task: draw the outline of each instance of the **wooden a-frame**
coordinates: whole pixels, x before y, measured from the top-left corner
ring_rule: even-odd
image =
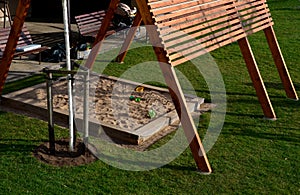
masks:
[[[264,32],[281,79],[288,97],[295,100],[299,100],[289,74],[282,55],[272,26],[273,24],[268,8],[264,0],[228,0],[224,1],[204,0],[171,0],[167,1],[149,0],[137,0],[138,12],[133,26],[138,26],[142,20],[145,25],[152,45],[155,45],[154,49],[174,103],[185,133],[190,145],[191,150],[199,170],[205,173],[211,173],[211,168],[204,149],[191,117],[187,109],[185,99],[176,76],[174,69],[175,66],[208,52],[233,42],[238,42],[247,66],[249,73],[254,85],[256,92],[266,118],[277,119],[273,109],[248,41],[247,36],[253,33],[263,30]],[[2,94],[3,87],[11,64],[21,30],[30,5],[30,0],[19,0],[19,2],[7,44],[0,67],[0,94]],[[95,47],[92,51],[86,63],[87,68],[91,68],[102,44],[96,44],[104,40],[105,33],[117,7],[119,0],[112,0],[102,25],[95,40]],[[179,36],[176,30],[181,30],[198,36],[196,41],[190,41],[188,49],[185,44],[179,45],[174,44],[171,37]],[[118,58],[121,62],[123,60],[135,33],[135,27],[129,33]],[[175,26],[175,31],[166,27],[168,26]],[[187,39],[177,38],[176,42]],[[218,26],[215,22],[219,22]],[[206,25],[206,29],[202,27]]]
[[[258,31],[263,30],[285,90],[288,97],[295,100],[299,100],[279,47],[272,25],[273,23],[267,6],[264,0],[243,0],[238,2],[237,0],[226,1],[200,0],[172,0],[168,1],[148,0],[137,0],[138,10],[132,26],[129,31],[116,60],[121,63],[123,62],[127,52],[133,39],[138,26],[143,22],[144,23],[151,42],[156,55],[167,84],[177,112],[190,145],[191,150],[199,170],[205,173],[209,173],[212,171],[210,166],[204,149],[189,112],[187,111],[185,99],[175,73],[173,67],[193,58],[228,44],[237,40],[245,61],[249,74],[251,78],[264,114],[265,118],[275,120],[276,116],[261,76],[249,43],[247,36]],[[173,18],[166,16],[165,19],[163,14],[170,15],[179,20],[180,16],[189,17],[193,15],[202,17],[204,15],[192,13],[188,14],[178,14],[178,9],[183,9],[187,10],[187,6],[200,7],[202,8],[194,12],[202,13],[201,9],[206,10],[208,14],[207,18],[211,17],[214,13],[208,9],[222,10],[221,6],[228,7],[224,10],[228,12],[227,16],[229,20],[228,25],[234,29],[226,31],[227,35],[223,36],[223,39],[216,44],[204,44],[207,48],[203,51],[193,53],[191,58],[184,59],[185,57],[179,59],[172,59],[164,40],[162,40],[161,32],[169,23],[171,27],[172,22],[170,22]],[[108,25],[113,17],[114,12],[120,1],[118,0],[112,0],[109,9],[95,41],[93,46],[98,46],[86,62],[87,67],[91,69],[101,45],[101,41],[105,39],[105,33],[108,29]],[[220,30],[212,35],[221,35]],[[164,18],[157,22],[156,17]],[[184,22],[188,24],[188,19],[184,18]],[[193,20],[201,23],[201,21],[193,18]],[[225,23],[219,22],[223,28]],[[258,7],[253,12],[253,7]],[[197,24],[191,22],[191,26]],[[199,40],[204,39],[200,35]],[[166,7],[164,12],[162,6]],[[212,25],[212,29],[217,27]],[[179,26],[176,30],[181,30]],[[220,17],[221,13],[216,15]],[[164,26],[164,22],[168,23]],[[253,13],[253,16],[248,16]],[[198,30],[203,30],[199,27]],[[201,44],[200,40],[198,44]]]
[[[288,98],[298,100],[298,97],[291,79],[283,57],[274,31],[272,25],[273,23],[270,16],[268,16],[268,24],[264,24],[254,29],[249,29],[244,35],[237,37],[236,41],[238,42],[246,64],[260,103],[264,114],[265,118],[270,119],[276,119],[276,115],[274,111],[266,90],[257,65],[248,40],[246,36],[260,30],[264,31],[265,35],[281,80]],[[151,9],[145,9],[141,6],[144,0],[141,3],[137,1],[139,8],[132,25],[116,59],[117,62],[122,63],[124,60],[137,29],[143,20],[145,25],[154,25],[153,14],[149,18],[147,22],[146,19],[147,12],[151,13]],[[94,45],[104,40],[106,31],[108,30],[109,24],[113,17],[114,11],[117,7],[120,1],[121,0],[112,0],[109,9],[102,25],[97,35]],[[264,5],[265,13],[269,14],[264,0],[243,0],[240,2],[253,3],[255,6],[260,5]],[[204,4],[213,2],[213,0],[192,0],[189,2],[195,2]],[[158,4],[156,0],[147,0],[144,6],[151,4]],[[174,3],[187,3],[189,0],[175,0]],[[86,63],[86,64],[90,69],[93,64],[93,60]],[[156,45],[163,42],[162,40],[156,39]],[[160,3],[166,6],[172,5],[167,3]],[[147,31],[151,38],[150,30],[147,27]],[[222,46],[221,45],[211,49],[213,50]],[[159,59],[162,53],[158,53],[158,57]],[[232,0],[233,3],[238,0]],[[101,45],[98,46],[100,50]],[[163,43],[161,47],[164,47]],[[170,59],[168,59],[170,63]]]

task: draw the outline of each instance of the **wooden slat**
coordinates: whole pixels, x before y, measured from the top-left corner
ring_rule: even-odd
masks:
[[[147,4],[150,5],[152,9],[158,8],[166,6],[169,6],[175,4],[188,2],[193,1],[200,1],[198,0],[180,0],[166,1],[156,0],[158,1],[148,0],[149,3]]]
[[[180,45],[181,46],[172,47],[175,51],[188,50],[185,52],[191,52],[195,50],[195,46],[198,44],[200,44],[203,46],[208,47],[213,44],[217,42],[222,42],[220,41],[228,39],[231,37],[237,34],[242,33],[244,32],[242,28],[239,27],[241,26],[237,26],[234,28],[230,28],[232,29],[225,28],[224,30],[211,34],[209,34],[206,36],[196,40],[194,37],[194,39],[195,41],[185,43]],[[189,36],[185,39],[192,39],[192,36]]]
[[[176,18],[168,21],[164,21],[163,23],[158,23],[157,25],[161,30],[160,29],[161,34],[166,34],[170,33],[170,26],[173,28],[183,29],[191,26],[195,26],[200,25],[204,22],[205,26],[208,21],[216,20],[217,18],[226,17],[230,20],[239,16],[235,15],[233,15],[237,12],[234,10],[227,10],[229,11],[223,10],[219,10],[221,11],[211,14],[205,14],[205,12],[202,12],[198,13],[188,16],[180,18]]]
[[[153,0],[148,0],[150,9],[163,42],[163,44],[173,65],[183,62],[187,59],[191,59],[220,47],[238,40],[248,35],[268,27],[273,24],[268,8],[265,3],[265,1],[259,0],[246,0],[238,1],[234,0],[230,1],[221,0],[217,1],[209,0],[163,0],[159,1]]]
[[[247,36],[260,31],[265,29],[273,25],[273,22],[269,23],[265,23],[267,24],[260,26],[256,28],[249,28],[251,27],[246,28],[246,34]]]
[[[174,4],[167,6],[163,6],[156,9],[152,7],[152,11],[154,15],[157,15],[169,13],[174,13],[181,14],[188,13],[196,11],[200,9],[202,10],[212,8],[212,7],[223,6],[227,4],[229,4],[233,1],[225,1],[227,2],[221,1],[216,1],[208,3],[203,4],[202,2],[198,0],[196,1],[191,1],[183,2],[178,4]],[[182,13],[179,12],[183,11],[182,12]],[[174,14],[173,18],[175,16]]]
[[[181,45],[180,47],[172,48],[172,50],[176,52],[179,51],[181,52],[170,55],[170,58],[172,61],[179,57],[181,56],[179,55],[187,56],[191,53],[200,49],[201,49],[205,48],[207,51],[211,51],[213,50],[209,49],[211,46],[216,45],[218,46],[214,49],[216,49],[227,44],[229,44],[238,40],[233,37],[241,35],[245,37],[244,32],[241,28],[240,30],[233,31],[227,34],[219,33],[224,35],[221,36],[216,38],[213,37],[215,36],[211,36],[211,39],[208,39],[208,37],[203,38],[187,44]]]
[[[17,43],[17,47],[20,47],[33,44],[31,36],[26,26],[24,24]],[[10,28],[3,28],[5,29],[0,29],[0,51],[4,51],[6,47],[8,38],[10,33]],[[23,52],[15,52],[13,56],[16,57],[25,56],[29,54],[38,54],[43,51],[50,49],[49,47],[43,46],[36,49],[31,50]],[[39,63],[41,63],[41,59],[39,59]],[[1,55],[0,57],[2,57]]]
[[[172,61],[172,66],[176,66],[193,59],[198,57],[202,55],[212,51],[226,45],[238,40],[245,37],[244,33],[239,35],[235,36],[235,38],[232,38],[228,40],[222,42],[211,46],[212,47],[205,48],[194,53],[189,55],[184,55],[182,58]]]
[[[222,3],[218,2],[214,4],[211,4],[212,7],[208,7],[208,5],[204,6],[193,7],[189,7],[181,10],[179,10],[172,12],[167,12],[163,14],[155,15],[157,14],[153,13],[155,17],[156,22],[159,22],[167,20],[171,18],[174,19],[180,17],[185,17],[185,16],[193,13],[194,14],[200,14],[205,15],[202,13],[205,13],[207,15],[212,14],[219,11],[224,10],[226,10],[226,8],[232,8],[232,6],[228,6],[226,5],[231,3],[222,1],[220,2]]]
[[[97,34],[102,24],[106,14],[106,11],[102,10],[99,11],[81,15],[75,16],[76,23],[80,34],[83,36],[87,36],[96,37]],[[113,30],[108,30],[106,36],[107,36],[112,34],[116,32]],[[110,29],[113,26],[112,21],[109,25]]]
[[[212,22],[213,23],[206,23],[201,26],[194,27],[183,30],[181,31],[183,32],[190,35],[188,39],[187,40],[185,36],[185,40],[177,35],[177,33],[173,33],[169,35],[164,36],[163,39],[167,47],[171,45],[178,44],[178,42],[186,41],[189,39],[194,38],[194,39],[198,37],[203,36],[207,34],[211,34],[214,32],[227,27],[231,25],[231,29],[235,29],[242,28],[242,27],[238,19],[230,20],[225,20],[228,18],[222,18],[222,20],[218,20],[223,22],[223,23],[214,26],[209,24],[214,24],[217,20]],[[203,27],[204,30],[202,30],[198,27]],[[168,40],[172,40],[173,41],[168,41]]]
[[[26,26],[24,25],[22,29],[22,31],[19,37],[19,39],[17,43],[18,46],[22,46],[31,44],[33,43],[32,40],[31,36]],[[9,37],[10,29],[11,28],[4,28],[0,30],[0,50],[3,52],[6,46],[8,37]]]

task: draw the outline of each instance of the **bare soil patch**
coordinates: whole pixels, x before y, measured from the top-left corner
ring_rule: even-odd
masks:
[[[91,163],[97,160],[97,158],[85,147],[84,143],[79,140],[77,141],[73,151],[69,151],[69,140],[65,139],[60,139],[62,140],[57,140],[55,144],[55,153],[53,154],[50,153],[49,144],[49,142],[45,142],[36,148],[34,152],[34,156],[41,161],[48,164],[56,166],[77,166]]]

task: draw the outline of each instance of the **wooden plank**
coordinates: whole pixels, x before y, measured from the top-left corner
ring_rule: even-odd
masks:
[[[265,118],[273,120],[277,119],[271,103],[260,73],[252,52],[250,45],[247,38],[246,37],[239,40],[238,41],[238,42],[246,64],[256,92],[258,98],[264,113]]]
[[[241,19],[243,23],[246,22],[248,22],[248,20],[260,20],[264,18],[269,18],[271,21],[271,14],[269,13],[263,13],[266,11],[262,10],[260,11],[258,11],[252,14],[251,14],[244,16],[240,16]]]
[[[298,97],[292,81],[284,59],[279,46],[275,33],[272,26],[268,27],[269,28],[264,29],[265,36],[266,36],[269,47],[272,53],[273,58],[279,74],[284,87],[286,93],[288,98],[295,99],[293,100],[298,100]]]
[[[196,29],[197,31],[195,32],[195,28],[189,29],[191,28],[182,30],[183,33],[186,33],[187,36],[182,37],[182,33],[174,33],[168,36],[163,36],[163,39],[166,47],[171,47],[169,46],[175,45],[182,42],[185,42],[191,39],[196,39],[204,36],[205,35],[209,35],[216,36],[218,35],[214,33],[221,32],[225,33],[224,34],[234,30],[241,29],[242,29],[242,27],[238,19],[230,21],[228,21],[225,23],[220,24],[216,26],[214,26],[206,27],[205,30]],[[168,38],[172,38],[172,40],[168,42]],[[229,26],[231,26],[231,28],[225,28]]]
[[[262,5],[263,6],[264,6],[266,12],[269,12],[268,5],[267,6],[266,1],[260,0],[256,1],[258,0],[245,0],[241,1],[236,1],[236,3],[237,9],[242,11],[243,10],[254,8]]]
[[[233,20],[238,17],[235,13],[237,12],[233,10],[229,10],[231,11],[224,11],[216,13],[209,15],[205,15],[204,17],[203,13],[196,14],[190,17],[186,17],[172,20],[170,21],[165,21],[161,26],[158,22],[157,25],[162,36],[163,35],[167,35],[171,33],[175,30],[182,30],[191,27],[196,28],[194,29],[209,27],[208,22],[212,24],[217,23],[217,22],[222,20],[222,18],[226,18],[229,20]]]
[[[216,13],[220,13],[227,9],[229,10],[233,8],[233,6],[231,5],[225,5],[227,4],[220,6],[213,9],[212,8],[208,9],[202,9],[201,7],[197,7],[187,8],[183,10],[171,12],[168,12],[164,14],[158,15],[154,15],[155,19],[157,23],[166,21],[166,20],[170,19],[183,18],[181,17],[186,18],[184,17],[188,18],[186,19],[187,21],[191,19],[191,18],[187,17],[190,15],[194,16],[199,17],[199,13],[200,14],[205,17]]]
[[[26,26],[24,25],[20,34],[20,36],[17,43],[17,47],[20,47],[33,44],[31,36]],[[1,51],[4,51],[5,47],[6,47],[8,38],[9,38],[9,34],[11,30],[10,28],[3,28],[5,29],[1,29],[0,40],[0,47]],[[34,49],[22,52],[15,52],[13,56],[15,57],[19,57],[24,56],[31,54],[39,54],[43,51],[50,49],[49,47],[43,46],[36,49]],[[39,57],[39,65],[41,62],[41,54]]]
[[[195,1],[195,2],[199,2],[199,0],[174,0],[170,1],[172,0],[164,1],[157,1],[149,0],[148,3],[149,6],[151,6],[151,9],[158,8],[166,6],[170,6],[170,5],[182,3],[181,4],[188,2]]]
[[[243,16],[253,14],[259,11],[264,10],[265,10],[265,14],[269,13],[268,11],[267,13],[265,6],[263,5],[260,6],[251,8],[244,10],[239,10],[240,17],[241,16]]]
[[[263,25],[253,28],[249,27],[245,27],[244,29],[247,35],[247,36],[254,33],[258,32],[269,27],[273,25],[273,22],[269,23],[267,23]],[[255,25],[251,26],[254,27],[254,26]],[[255,26],[257,26],[256,24]]]
[[[199,39],[194,39],[194,41],[191,41],[175,47],[172,47],[172,50],[174,50],[174,52],[179,52],[179,51],[184,55],[197,50],[201,48],[206,48],[211,46],[212,45],[217,44],[225,40],[232,40],[233,37],[237,35],[245,33],[241,27],[237,26],[236,28],[229,29],[227,28],[221,31],[211,34],[208,35]],[[170,56],[170,59],[174,59],[173,56]]]
[[[154,8],[154,7],[150,5],[151,6],[151,10],[154,15],[157,16],[161,14],[172,13],[182,14],[189,13],[196,11],[208,9],[213,9],[216,7],[225,6],[228,4],[232,4],[233,1],[232,0],[230,1],[216,1],[204,4],[200,2],[202,1],[190,1],[179,3],[174,3],[170,5],[167,6],[162,4],[159,8]],[[179,12],[183,11],[182,12],[182,13]]]
[[[180,59],[174,59],[171,61],[172,65],[172,66],[176,66],[192,59],[199,57],[199,56],[214,50],[229,44],[236,41],[246,36],[245,35],[241,30],[240,34],[239,32],[234,32],[237,34],[233,37],[230,37],[227,39],[222,40],[224,41],[218,42],[215,40],[210,40],[215,44],[209,43],[202,43],[201,45],[195,46],[197,48],[195,53],[182,53],[181,56],[177,56],[179,57],[184,57]],[[174,56],[170,56],[171,59]]]
[[[76,23],[80,34],[83,36],[87,36],[96,37],[97,34],[101,26],[103,21],[106,14],[107,13],[103,10],[101,10],[99,11],[81,15],[75,16]],[[116,31],[110,31],[107,31],[106,37],[107,36],[114,33]],[[113,25],[112,22],[111,21],[109,25],[110,29]]]

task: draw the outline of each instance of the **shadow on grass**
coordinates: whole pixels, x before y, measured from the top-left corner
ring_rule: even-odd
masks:
[[[280,83],[268,82],[264,82],[265,85],[267,89],[270,88],[278,90],[284,90],[283,84],[279,82]],[[253,86],[253,83],[243,83],[248,86]]]
[[[260,114],[252,114],[244,113],[240,113],[226,112],[226,115],[233,116],[237,116],[248,117],[252,118],[263,119],[264,117],[263,112],[260,116]],[[257,108],[260,109],[260,108],[261,107]]]
[[[170,169],[172,170],[183,171],[195,171],[196,173],[197,169],[195,166],[191,166],[177,165],[168,164],[162,167]]]
[[[16,153],[20,153],[24,154],[32,151],[45,140],[34,140],[16,139],[0,139],[0,156],[2,155]]]
[[[274,140],[281,141],[292,142],[299,145],[300,138],[298,134],[294,133],[292,133],[292,130],[297,131],[300,129],[291,129],[290,127],[286,128],[281,128],[279,129],[283,131],[279,131],[273,133],[260,131],[255,131],[251,130],[251,127],[256,127],[254,128],[260,127],[261,129],[265,128],[264,126],[260,126],[256,124],[255,125],[251,125],[247,124],[247,125],[239,123],[230,122],[226,122],[225,125],[228,126],[233,126],[234,128],[245,129],[241,131],[222,132],[222,134],[232,135],[237,136],[244,136],[262,139],[266,139],[276,141]]]
[[[271,89],[280,90],[284,91],[284,88],[282,83],[280,82],[277,83],[273,82],[264,82],[265,85],[267,89],[269,88]],[[298,89],[300,88],[300,84],[298,83],[293,82],[295,88]],[[253,86],[253,83],[243,83],[248,86]]]

